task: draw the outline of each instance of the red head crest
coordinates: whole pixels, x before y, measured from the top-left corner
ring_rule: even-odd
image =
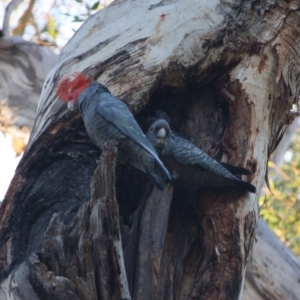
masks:
[[[59,82],[56,89],[56,94],[58,97],[66,102],[73,100],[73,101],[77,101],[79,95],[84,89],[88,87],[92,79],[86,77],[83,73],[80,72],[72,74],[72,75],[67,77],[63,77]]]

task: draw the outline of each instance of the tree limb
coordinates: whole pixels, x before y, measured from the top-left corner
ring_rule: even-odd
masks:
[[[2,29],[3,35],[9,36],[9,22],[11,14],[16,7],[25,0],[11,0],[7,6],[6,7],[3,22]]]
[[[84,264],[91,258],[85,256],[95,238],[84,240],[85,235],[75,234],[74,242],[67,245],[70,256],[64,258],[59,239],[53,240],[51,236],[61,235],[58,224],[71,223],[80,205],[90,199],[88,185],[95,166],[95,148],[88,139],[80,115],[67,111],[65,104],[57,100],[54,92],[59,79],[65,74],[81,71],[108,86],[111,92],[126,102],[143,128],[147,127],[147,119],[159,108],[171,116],[171,127],[183,134],[201,148],[222,161],[248,168],[252,175],[247,178],[260,191],[263,181],[269,153],[273,151],[291,105],[298,97],[297,75],[299,56],[293,46],[299,44],[299,16],[294,10],[300,8],[294,2],[268,1],[253,4],[250,0],[237,2],[233,5],[227,1],[186,1],[126,0],[113,3],[87,20],[66,46],[46,81],[40,100],[36,120],[28,146],[0,210],[0,240],[2,244],[0,255],[3,270],[1,280],[5,281],[31,254],[41,252],[41,237],[52,220],[47,235],[57,252],[49,254],[49,262],[45,251],[41,260],[57,276],[63,275],[85,291],[89,277],[77,280],[78,273],[86,274],[93,266]],[[118,201],[128,208],[127,215],[122,214],[125,230],[142,233],[135,234],[130,247],[124,234],[125,262],[131,294],[142,295],[143,278],[149,279],[154,274],[151,284],[155,287],[154,296],[178,299],[241,299],[246,266],[250,256],[258,217],[258,196],[230,189],[198,191],[195,196],[175,188],[169,210],[169,195],[152,194],[167,204],[163,210],[161,227],[169,213],[168,226],[152,245],[152,239],[156,231],[144,227],[150,227],[146,220],[156,215],[141,209],[137,219],[132,217],[141,206],[152,207],[146,201],[150,192],[145,188],[147,180],[125,165],[119,177]],[[87,215],[81,215],[76,224],[89,234]],[[76,248],[86,240],[86,247],[76,254],[69,249]],[[127,250],[135,245],[136,261]],[[99,282],[97,296],[107,290]],[[153,299],[151,294],[144,293],[144,299]],[[113,224],[100,220],[102,226]],[[76,268],[70,268],[72,257]],[[164,249],[159,256],[158,245]],[[165,279],[160,288],[159,279]],[[60,269],[59,264],[64,261],[65,265]],[[151,247],[145,247],[151,240]],[[116,20],[112,27],[111,20]],[[131,266],[132,261],[138,265]]]
[[[246,275],[246,280],[243,300],[266,300],[271,299],[275,300],[288,299],[299,299],[300,266],[299,258],[297,257],[285,246],[268,226],[264,220],[260,219],[256,235],[257,239],[253,246],[252,263],[248,264]]]
[[[16,35],[23,36],[25,29],[30,20],[30,19],[32,16],[32,11],[34,7],[36,0],[30,0],[29,4],[27,8],[24,12],[22,16],[20,18],[17,26],[13,29],[12,34],[12,35]]]

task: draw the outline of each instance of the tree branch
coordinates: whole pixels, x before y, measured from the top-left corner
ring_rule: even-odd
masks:
[[[27,8],[24,12],[22,16],[20,18],[17,27],[12,31],[12,35],[18,35],[23,36],[25,29],[29,22],[32,15],[32,11],[35,4],[36,0],[30,0],[29,4]]]
[[[243,300],[264,300],[271,299],[275,300],[286,299],[299,299],[300,262],[298,258],[287,248],[271,230],[263,219],[260,219],[258,225],[257,234],[256,232],[257,241],[253,247],[253,259],[252,264],[248,265],[245,279],[246,281]]]
[[[11,1],[7,6],[5,10],[5,13],[3,21],[2,29],[3,35],[9,35],[9,22],[12,11],[21,3],[25,0],[11,0]]]

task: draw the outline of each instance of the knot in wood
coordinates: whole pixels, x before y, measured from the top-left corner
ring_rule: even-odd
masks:
[[[117,145],[118,145],[117,141],[113,140],[109,140],[105,142],[104,145],[104,149],[107,150],[112,150],[116,149]]]

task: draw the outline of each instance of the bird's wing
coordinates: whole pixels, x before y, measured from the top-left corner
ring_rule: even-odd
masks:
[[[124,134],[134,141],[154,157],[166,174],[169,179],[170,179],[169,173],[159,158],[153,146],[147,138],[143,132],[125,103],[120,100],[120,99],[109,93],[102,93],[98,96],[101,97],[97,107],[98,113],[102,115],[106,120],[112,123]]]
[[[173,133],[172,138],[174,141],[174,148],[172,152],[175,159],[182,164],[187,165],[193,165],[198,166],[204,169],[223,176],[237,180],[237,178],[232,174],[217,161],[204,152],[193,144],[187,140],[183,138],[178,135]]]

